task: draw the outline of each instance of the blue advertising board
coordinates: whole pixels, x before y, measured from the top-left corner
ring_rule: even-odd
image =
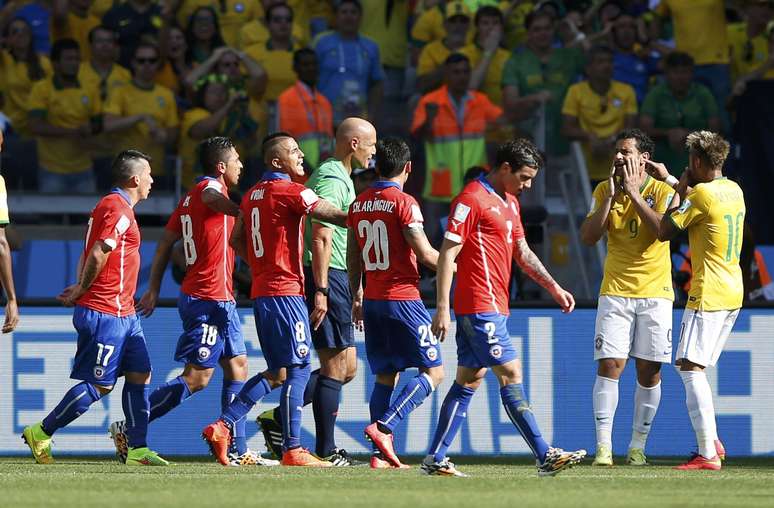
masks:
[[[580,309],[567,316],[554,309],[513,309],[507,326],[524,364],[524,380],[533,409],[546,439],[559,447],[595,449],[595,440],[591,393],[596,371],[593,355],[594,309]],[[22,322],[14,333],[0,337],[0,455],[28,453],[19,436],[24,426],[42,419],[74,382],[68,377],[75,348],[75,335],[71,322],[71,309],[53,308],[21,308]],[[730,456],[774,454],[774,382],[774,309],[744,309],[740,315],[717,368],[707,369],[718,416],[718,429]],[[485,455],[526,454],[530,452],[502,409],[496,379],[490,374],[472,401],[466,421],[449,455]],[[208,452],[199,432],[220,414],[221,374],[217,372],[208,388],[186,401],[182,406],[150,425],[149,444],[166,455],[203,455]],[[672,365],[663,369],[663,394],[646,452],[653,455],[687,455],[696,444],[685,406],[683,385]],[[86,414],[55,435],[54,454],[110,454],[114,451],[106,430],[111,421],[122,419],[120,381],[115,391],[94,405]],[[337,430],[337,444],[356,454],[369,450],[362,431],[369,422],[368,399],[374,378],[368,370],[362,334],[357,333],[358,376],[344,388]],[[434,429],[440,405],[454,377],[456,358],[453,334],[442,346],[447,379],[396,431],[396,450],[401,454],[424,454]],[[152,388],[178,375],[183,367],[171,358],[182,327],[175,308],[160,308],[143,323],[153,363]],[[632,364],[622,377],[613,438],[614,452],[625,454],[631,431],[634,378]],[[250,309],[240,309],[252,374],[265,368]],[[276,404],[278,393],[271,394],[249,414],[248,433],[250,448],[263,450],[263,440],[253,420],[258,413]],[[304,410],[304,446],[312,446],[314,425],[311,408]],[[675,310],[673,323],[679,323],[682,310]],[[402,383],[415,374],[408,372]]]

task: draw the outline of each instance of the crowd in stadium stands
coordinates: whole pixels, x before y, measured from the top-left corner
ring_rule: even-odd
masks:
[[[548,171],[569,164],[569,141],[580,141],[591,181],[607,178],[615,132],[638,125],[657,141],[654,157],[679,175],[687,161],[683,143],[690,130],[721,130],[735,145],[728,173],[745,188],[752,228],[759,240],[774,242],[774,219],[765,211],[767,189],[774,189],[774,157],[770,142],[774,121],[774,108],[766,98],[774,71],[774,0],[548,0],[463,0],[5,0],[0,11],[0,121],[7,140],[4,174],[10,191],[25,190],[47,193],[92,193],[109,187],[109,160],[119,150],[133,147],[152,155],[155,189],[173,189],[178,160],[182,169],[182,188],[189,187],[198,171],[194,151],[197,141],[220,134],[234,138],[248,167],[247,186],[262,172],[258,141],[279,128],[298,137],[310,172],[330,154],[334,128],[344,117],[361,116],[375,123],[380,134],[402,135],[413,143],[419,178],[408,189],[421,198],[430,218],[443,217],[468,168],[488,165],[493,145],[514,136],[534,136],[537,111],[544,111]]]

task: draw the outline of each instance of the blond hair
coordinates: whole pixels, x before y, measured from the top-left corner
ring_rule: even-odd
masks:
[[[719,134],[704,130],[691,132],[687,137],[685,145],[689,152],[700,158],[704,163],[708,164],[713,168],[721,168],[726,159],[730,150],[730,144]]]

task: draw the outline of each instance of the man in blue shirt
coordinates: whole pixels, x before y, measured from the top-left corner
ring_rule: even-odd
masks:
[[[362,6],[358,0],[342,0],[336,8],[336,31],[322,33],[313,44],[320,63],[319,90],[332,102],[334,114],[334,124],[338,124],[345,118],[355,116],[372,118],[376,116],[382,96],[382,83],[384,76],[378,46],[374,41],[359,34],[362,11]]]
[[[612,31],[612,37],[614,52],[614,70],[613,79],[630,85],[635,89],[638,106],[647,94],[650,75],[657,71],[655,58],[644,57],[640,54],[642,50],[638,53],[637,42],[637,27],[635,18],[627,14],[622,14],[615,20]]]

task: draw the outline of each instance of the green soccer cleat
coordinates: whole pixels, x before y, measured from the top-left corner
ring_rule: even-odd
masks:
[[[598,443],[594,461],[592,462],[592,466],[613,466],[613,460],[612,451],[610,447],[604,444]]]
[[[639,448],[629,448],[627,456],[627,464],[633,466],[644,466],[648,465],[646,457],[643,449]]]
[[[43,431],[41,422],[25,427],[23,431],[22,438],[29,447],[35,460],[39,464],[52,464],[54,460],[51,453],[51,436],[49,436]]]
[[[126,465],[135,466],[169,466],[169,462],[162,458],[155,452],[146,447],[139,448],[129,448],[126,461]]]
[[[262,431],[267,449],[271,454],[271,459],[280,459],[283,454],[282,445],[283,441],[281,424],[275,419],[275,409],[270,409],[258,415],[256,422]]]

